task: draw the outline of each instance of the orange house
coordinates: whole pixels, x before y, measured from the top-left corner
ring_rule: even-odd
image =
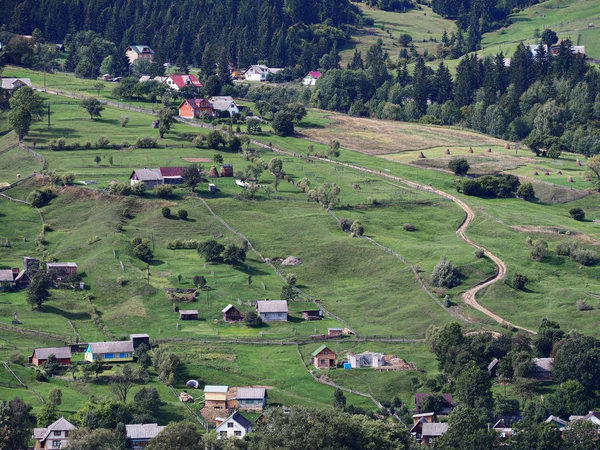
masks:
[[[318,369],[331,368],[336,368],[336,359],[337,355],[325,345],[322,345],[312,353],[311,363]]]
[[[207,115],[211,117],[215,116],[214,111],[211,103],[207,99],[201,98],[199,99],[187,99],[182,102],[179,106],[179,117],[192,119],[196,119],[202,117],[203,115]]]

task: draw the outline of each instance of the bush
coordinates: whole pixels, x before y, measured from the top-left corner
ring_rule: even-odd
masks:
[[[186,210],[180,209],[182,210],[178,210],[177,214],[180,219],[183,220],[187,219],[188,215],[188,212]]]
[[[129,142],[127,140],[123,140],[121,144],[121,148],[125,148],[129,147]]]
[[[202,148],[204,145],[205,140],[206,142],[206,137],[203,135],[199,135],[195,137],[194,137],[192,141],[193,145],[197,148]]]
[[[57,148],[57,144],[55,140],[54,139],[50,139],[47,144],[48,151],[49,150],[55,150]]]
[[[142,138],[138,138],[136,142],[136,146],[139,148],[156,148],[157,146],[157,140],[153,138],[149,137],[146,137]]]
[[[464,183],[463,182],[462,190],[465,195],[472,196],[479,196],[481,191],[480,185],[475,181],[473,180],[469,180]]]
[[[76,149],[80,147],[80,142],[78,141],[73,141],[70,146],[72,149]]]
[[[66,139],[63,137],[62,137],[57,140],[57,145],[60,150],[64,149],[66,146]]]
[[[597,260],[597,256],[596,252],[588,249],[580,248],[574,248],[570,253],[571,259],[582,265],[586,266],[590,266],[595,264]]]
[[[121,127],[126,127],[129,121],[129,117],[127,116],[121,116],[120,119],[120,123]]]
[[[97,144],[99,148],[104,148],[108,147],[109,143],[110,143],[109,139],[105,136],[100,136],[98,139]]]
[[[516,271],[513,275],[513,286],[514,288],[519,290],[523,290],[527,281],[528,281],[528,277],[518,273]]]
[[[260,316],[253,310],[252,310],[245,314],[244,321],[245,322],[247,326],[252,327],[254,328],[259,327],[263,324],[263,322]]]
[[[547,256],[548,250],[548,243],[542,240],[537,240],[539,241],[535,241],[533,248],[531,251],[531,258],[535,261],[540,262]]]
[[[437,263],[432,272],[431,281],[433,286],[438,287],[452,288],[460,284],[460,272],[458,268],[445,258],[443,256],[438,263]]]
[[[364,228],[360,222],[361,221],[355,220],[352,224],[350,228],[350,232],[355,236],[362,236],[364,232]]]
[[[585,213],[581,208],[577,207],[569,210],[569,213],[573,219],[579,221],[583,221],[585,217]]]
[[[133,184],[130,189],[132,194],[139,196],[143,195],[146,191],[146,187],[145,183],[141,182],[136,182],[138,183]]]
[[[535,199],[535,191],[532,183],[523,183],[517,190],[517,194],[516,192],[517,197],[521,198],[527,201],[530,201]]]
[[[160,198],[170,198],[173,194],[173,187],[169,185],[158,185],[154,190],[155,195]]]
[[[485,253],[485,252],[482,248],[478,248],[477,250],[476,248],[475,255],[476,259],[480,259],[484,257]]]
[[[42,190],[36,189],[31,191],[29,195],[27,196],[26,201],[31,204],[35,207],[41,207],[45,205],[50,201],[53,196],[52,191],[47,189]]]
[[[92,145],[91,141],[87,140],[89,141],[85,141],[84,146],[86,149],[90,149]]]
[[[278,111],[274,116],[272,123],[272,128],[275,133],[280,136],[292,136],[294,133],[293,115],[286,111]]]
[[[463,158],[459,158],[457,159],[453,159],[449,162],[448,166],[450,170],[451,170],[457,175],[465,175],[468,171],[470,167],[470,166],[467,160]]]
[[[403,230],[410,232],[415,232],[417,229],[415,225],[413,224],[404,224],[403,226]]]
[[[162,208],[161,213],[162,211],[162,216],[166,218],[170,217],[171,212],[170,208],[165,206],[165,207]]]
[[[75,176],[73,173],[65,173],[61,178],[62,184],[66,186],[71,185],[73,184]]]
[[[449,295],[445,295],[444,297],[443,304],[444,307],[449,308],[452,304],[451,300],[450,299]]]
[[[113,181],[108,185],[107,190],[109,194],[114,195],[118,195],[125,196],[130,194],[131,192],[131,188],[128,184],[121,182]]]
[[[586,311],[593,310],[593,308],[590,304],[589,306],[585,300],[579,300],[576,302],[576,306],[579,311]]]
[[[175,239],[177,240],[169,241],[166,244],[166,245],[168,249],[197,249],[199,245],[199,241],[193,239],[187,240],[183,240]]]
[[[117,283],[121,286],[122,286],[126,285],[126,281],[124,277],[122,276],[121,276],[117,278]]]
[[[342,231],[346,232],[350,231],[351,226],[352,224],[352,220],[343,218],[338,220],[338,225]]]
[[[142,241],[140,244],[134,247],[133,252],[134,256],[145,262],[149,262],[152,260],[153,254],[152,250],[146,241]]]
[[[520,184],[519,178],[513,175],[501,174],[497,175],[488,175],[476,178],[475,180],[466,181],[463,185],[463,193],[466,195],[476,196],[490,198],[507,198],[512,196],[518,191]]]

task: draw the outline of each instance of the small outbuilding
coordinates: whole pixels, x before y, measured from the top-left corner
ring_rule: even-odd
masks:
[[[343,333],[343,329],[341,328],[328,328],[328,337],[342,337]]]
[[[308,310],[302,311],[302,316],[304,320],[321,320],[322,318],[322,312],[319,308],[318,310]]]
[[[51,263],[46,263],[48,273],[50,273],[58,280],[68,277],[72,275],[76,275],[77,271],[77,264],[73,262],[55,262]]]
[[[71,365],[71,357],[72,355],[70,347],[48,347],[46,348],[35,348],[31,357],[28,358],[30,363],[36,366],[40,366],[44,364],[47,360],[50,355],[54,355],[60,365]]]
[[[322,345],[312,353],[311,364],[318,369],[327,369],[336,367],[336,361],[337,355],[325,345]]]
[[[135,169],[129,177],[130,183],[132,186],[139,182],[144,183],[147,189],[151,189],[159,185],[162,185],[164,181],[160,169]]]
[[[196,310],[179,310],[179,320],[198,320],[198,311]]]
[[[237,322],[241,321],[243,318],[242,313],[236,308],[232,305],[230,304],[222,310],[223,320],[228,323]]]
[[[214,385],[207,385],[204,387],[205,405],[206,407],[210,407],[216,409],[227,409],[227,404],[228,386]]]
[[[262,411],[266,405],[267,392],[265,388],[245,387],[238,387],[236,395],[237,405],[238,409],[253,410],[258,410]]]
[[[232,177],[234,176],[233,165],[231,164],[222,164],[220,167],[220,176],[223,177]]]
[[[125,425],[126,429],[126,439],[132,450],[142,450],[148,446],[149,441],[157,436],[166,426],[160,426],[154,422],[149,424],[129,424]]]
[[[130,334],[130,339],[132,342],[134,350],[135,351],[139,346],[144,344],[150,348],[150,339],[148,334]]]

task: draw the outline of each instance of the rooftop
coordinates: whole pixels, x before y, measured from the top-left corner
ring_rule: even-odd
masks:
[[[159,425],[155,423],[149,424],[130,424],[126,425],[126,434],[128,439],[151,439],[157,436],[165,427]]]
[[[228,386],[212,385],[206,385],[204,388],[204,392],[207,393],[227,393],[228,391]]]
[[[132,352],[134,351],[133,347],[133,343],[130,341],[116,341],[112,342],[107,342],[89,343],[89,348],[93,354],[98,354],[111,353]]]
[[[266,397],[266,388],[241,387],[237,389],[236,398],[238,400],[263,399]]]
[[[71,358],[71,351],[70,347],[49,347],[45,348],[35,348],[34,353],[39,361],[40,359],[44,360],[47,359],[50,355],[54,354],[57,359],[64,359]]]
[[[422,436],[434,437],[438,437],[444,434],[448,431],[448,423],[423,423],[422,430]]]
[[[257,301],[257,311],[260,313],[288,313],[288,304],[286,300],[272,300],[268,301]]]

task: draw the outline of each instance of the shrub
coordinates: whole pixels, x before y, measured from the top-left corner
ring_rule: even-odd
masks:
[[[31,204],[35,207],[41,207],[47,204],[53,196],[52,191],[47,189],[42,190],[36,189],[31,191],[29,195],[27,196],[26,201]]]
[[[445,295],[444,297],[443,304],[444,307],[449,308],[452,304],[451,300],[450,299],[449,295]]]
[[[121,276],[117,278],[117,283],[121,286],[122,286],[126,285],[126,281],[124,277],[122,276]]]
[[[463,158],[459,158],[457,159],[453,159],[449,162],[448,166],[450,170],[451,170],[457,175],[463,175],[467,173],[470,167],[470,166],[467,160]]]
[[[170,249],[197,249],[199,244],[199,241],[191,239],[189,240],[183,240],[175,239],[177,240],[170,241],[166,243],[167,248]]]
[[[534,244],[533,248],[531,251],[531,258],[536,261],[540,262],[547,256],[548,250],[548,243],[542,240],[537,240]]]
[[[84,146],[86,149],[90,149],[92,145],[91,141],[87,140],[86,142],[85,140]]]
[[[415,232],[417,229],[415,225],[413,224],[404,224],[403,226],[403,230],[410,232]]]
[[[571,259],[582,265],[586,266],[590,266],[595,264],[597,260],[597,256],[596,252],[588,249],[580,248],[574,248],[570,253]]]
[[[171,212],[170,208],[165,206],[165,207],[162,208],[161,213],[162,211],[162,216],[166,218],[170,217]]]
[[[72,147],[70,148],[76,149],[80,147],[80,142],[78,141],[73,141],[70,146]]]
[[[527,281],[528,281],[528,277],[522,274],[515,272],[513,275],[513,286],[514,288],[519,290],[523,290]]]
[[[142,138],[138,138],[136,142],[136,146],[139,148],[156,148],[157,146],[157,140],[153,138],[149,137],[146,137]]]
[[[62,137],[57,140],[57,145],[60,150],[64,149],[66,146],[66,139],[63,137]]]
[[[481,259],[485,254],[484,250],[482,248],[478,248],[477,250],[476,248],[475,255],[476,259]]]
[[[586,311],[593,310],[593,308],[590,304],[589,306],[585,300],[578,300],[576,303],[577,309],[580,311]]]
[[[481,191],[480,185],[475,181],[473,180],[469,180],[464,183],[463,182],[462,190],[465,195],[472,196],[479,196]]]
[[[443,256],[433,269],[431,279],[433,286],[438,287],[452,288],[460,284],[460,272],[458,268],[445,258]]]
[[[75,176],[73,173],[65,173],[61,178],[62,184],[66,186],[71,185],[73,184]]]
[[[569,210],[569,213],[573,219],[579,221],[583,221],[585,217],[585,213],[581,208],[577,207]]]
[[[203,135],[197,135],[192,141],[193,145],[197,148],[202,148],[204,145],[205,140],[206,142],[206,137]]]
[[[535,191],[532,183],[523,183],[517,190],[517,194],[516,192],[517,197],[521,198],[527,201],[534,200],[535,198]]]
[[[57,144],[55,140],[54,139],[50,139],[47,144],[47,148],[50,150],[55,150],[57,148]]]
[[[560,243],[556,245],[555,250],[557,255],[564,256],[569,256],[570,254],[570,247],[569,243]]]
[[[360,221],[356,220],[351,224],[350,231],[354,236],[362,236],[364,232],[364,228]]]
[[[100,136],[97,141],[97,144],[99,148],[104,148],[108,147],[109,143],[110,143],[109,139],[105,136]]]
[[[120,123],[121,127],[126,127],[129,121],[129,117],[127,116],[121,116],[120,119]]]
[[[25,363],[25,359],[23,355],[19,352],[15,350],[16,351],[11,352],[8,357],[8,361],[13,364],[23,365]]]
[[[121,148],[125,148],[129,147],[129,142],[126,140],[124,140],[121,144]]]
[[[149,262],[152,260],[153,254],[152,250],[149,246],[145,239],[140,244],[134,247],[133,252],[134,256],[145,262]]]
[[[128,185],[122,182],[113,181],[108,185],[107,190],[109,194],[114,195],[118,195],[125,196],[130,194],[131,192],[131,187]]]
[[[134,184],[133,184],[130,189],[131,189],[131,193],[135,195],[140,196],[144,194],[146,190],[146,186],[144,182],[139,182]]]
[[[519,178],[513,175],[501,174],[497,175],[488,175],[476,178],[475,180],[466,181],[463,185],[463,194],[468,195],[492,198],[507,198],[512,196],[518,191],[520,184]]]
[[[343,218],[338,220],[338,225],[342,231],[346,232],[350,231],[351,226],[352,224],[352,220]]]
[[[139,237],[133,237],[130,242],[133,247],[134,245],[134,247],[141,244],[142,243],[142,239]]]
[[[155,195],[160,198],[169,198],[172,196],[173,192],[173,187],[169,185],[158,185],[154,190]]]
[[[181,209],[179,210],[178,210],[177,214],[180,219],[183,220],[187,219],[188,215],[188,212],[185,210]]]
[[[260,317],[255,311],[252,310],[245,314],[244,321],[245,322],[247,326],[257,328],[255,327],[260,327],[263,323],[262,319]]]

